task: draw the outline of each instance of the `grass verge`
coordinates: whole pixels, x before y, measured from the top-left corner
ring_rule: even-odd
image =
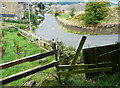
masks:
[[[93,34],[80,32],[76,32],[66,28],[62,26],[62,29],[66,31],[67,32],[76,34],[85,35],[96,35],[98,34]]]

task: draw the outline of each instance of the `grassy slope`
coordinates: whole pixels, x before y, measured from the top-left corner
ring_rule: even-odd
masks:
[[[20,53],[20,58],[27,56],[34,55],[32,54],[40,53],[41,51],[41,49],[37,46],[34,44],[30,42],[26,39],[25,40],[22,36],[18,37],[20,36],[17,36],[17,32],[19,31],[14,32],[10,32],[6,31],[5,34],[4,38],[1,39],[7,42],[6,46],[5,44],[1,45],[6,48],[5,54],[2,59],[2,62],[0,62],[1,63],[9,62],[10,61],[18,59],[16,57],[15,49],[16,49],[14,46],[14,40],[18,42],[17,43],[19,44],[20,47],[21,45],[22,49]],[[9,76],[16,73],[21,72],[26,70],[37,66],[47,64],[45,63],[41,63],[43,64],[38,63],[38,61],[33,61],[35,62],[28,62],[14,66],[6,69],[2,70],[2,78]],[[12,82],[8,84],[5,85],[14,86],[18,86],[22,85],[22,83],[27,79],[23,78],[22,79]],[[48,56],[48,61],[47,63],[52,62],[50,61],[54,60],[53,58],[49,57]],[[40,77],[37,77],[36,80],[40,81]],[[26,51],[26,56],[25,54]]]
[[[66,14],[62,14],[58,17],[62,20],[64,20],[63,23],[70,25],[81,26],[79,25],[85,26],[82,19],[82,15],[83,15],[85,14],[80,14],[75,16],[71,18],[68,17],[70,16],[69,13],[64,13]],[[118,11],[118,6],[113,6],[115,7],[109,7],[108,15],[101,21],[100,22],[99,24],[107,24],[118,23],[118,16],[119,18],[118,14],[119,16]]]
[[[118,23],[118,19],[119,15],[118,10],[118,6],[112,6],[114,7],[109,7],[108,15],[104,18],[105,19],[101,21],[100,24],[111,24]]]

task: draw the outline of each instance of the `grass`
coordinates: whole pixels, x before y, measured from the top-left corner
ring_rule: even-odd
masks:
[[[111,24],[118,23],[119,22],[118,18],[119,19],[118,6],[112,6],[114,7],[109,7],[108,15],[101,21],[100,22],[99,24]]]
[[[10,22],[12,23],[8,22],[0,22],[0,26],[9,26],[22,25],[27,26],[29,24],[23,24],[21,23],[17,24],[19,23],[14,23]]]
[[[102,74],[99,76],[93,77],[95,78],[88,79],[86,80],[84,76],[84,74],[78,74],[74,75],[76,74],[72,75],[71,74],[71,78],[70,76],[68,80],[66,80],[62,79],[62,83],[60,84],[55,83],[55,82],[50,85],[55,86],[70,86],[68,87],[73,86],[73,87],[76,86],[82,86],[86,88],[89,87],[91,88],[92,86],[92,88],[96,86],[97,87],[101,87],[99,88],[106,87],[111,87],[120,88],[120,81],[119,76],[120,78],[120,72],[118,72],[111,75],[112,74]]]
[[[88,33],[78,32],[73,31],[62,26],[62,29],[66,31],[67,32],[76,34],[85,35],[96,35],[98,34],[94,34],[92,33],[93,34]]]
[[[10,31],[6,29],[3,29],[3,30],[5,34],[5,35],[2,39],[2,41],[6,41],[6,44],[0,44],[0,46],[4,46],[2,47],[6,48],[5,55],[1,58],[2,60],[0,63],[0,64],[11,61],[18,59],[17,57],[16,59],[17,54],[16,56],[16,52],[15,54],[16,48],[14,46],[14,41],[16,41],[18,45],[22,47],[22,49],[20,53],[20,58],[21,58],[35,54],[40,53],[41,51],[41,49],[37,46],[26,39],[25,39],[21,36],[17,36],[17,33],[20,31],[14,30],[16,29]],[[24,63],[8,68],[5,69],[1,71],[2,73],[2,78],[18,73],[26,70],[29,69],[33,68],[40,65],[44,65],[48,63],[49,63],[55,59],[52,57],[48,57],[47,60],[48,58],[48,62],[44,63],[39,63],[39,61],[29,62]],[[7,84],[4,86],[21,86],[22,84],[26,79],[27,78],[23,78],[21,79]],[[40,81],[40,78],[42,77],[39,77],[35,78],[36,80]]]
[[[29,24],[24,24],[18,23],[20,24],[16,23],[4,22],[0,22],[0,26],[13,26],[17,27],[21,29],[29,29]],[[39,27],[37,25],[33,25],[32,27],[32,31],[35,32],[35,30]]]
[[[68,13],[62,13],[64,14],[60,14],[59,17],[62,19],[66,19],[70,17],[70,14]]]

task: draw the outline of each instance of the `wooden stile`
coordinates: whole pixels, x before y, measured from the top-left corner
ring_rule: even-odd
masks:
[[[75,65],[76,62],[79,56],[83,46],[85,42],[87,37],[85,36],[83,36],[81,41],[80,42],[79,46],[78,47],[75,55],[71,64],[71,65]],[[70,75],[67,75],[65,78],[65,80],[69,80],[68,79]],[[70,68],[70,70],[71,70],[71,69]]]

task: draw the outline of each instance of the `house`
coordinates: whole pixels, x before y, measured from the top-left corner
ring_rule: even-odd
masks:
[[[0,14],[0,17],[2,21],[3,19],[1,18],[12,19],[17,19],[17,16],[14,14]]]
[[[34,10],[34,6],[31,4],[26,3],[28,2],[0,2],[0,14],[1,16],[0,17],[3,17],[5,19],[22,19],[24,16],[24,12],[29,10],[30,8],[30,11],[36,12]]]
[[[85,10],[86,4],[87,3],[79,3],[77,4],[64,5],[52,5],[51,8],[52,11],[60,10],[64,13],[68,13],[72,8],[75,8],[76,12],[80,12]]]

